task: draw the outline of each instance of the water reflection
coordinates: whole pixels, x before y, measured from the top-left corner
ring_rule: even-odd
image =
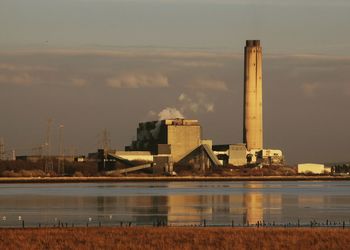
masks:
[[[296,222],[298,219],[305,222],[312,220],[323,221],[328,220],[341,221],[350,219],[350,182],[287,182],[223,182],[189,183],[170,182],[168,183],[143,183],[99,184],[42,184],[39,189],[37,185],[21,184],[0,186],[0,218],[6,217],[6,220],[0,221],[0,226],[15,226],[19,224],[18,217],[21,216],[27,225],[48,224],[54,224],[58,221],[79,224],[102,222],[105,225],[118,225],[121,221],[141,225],[162,222],[185,225],[203,223],[204,219],[209,224],[224,225],[237,224],[254,224],[258,221],[281,223]]]

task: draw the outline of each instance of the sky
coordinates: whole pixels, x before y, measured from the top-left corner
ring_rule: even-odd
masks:
[[[53,151],[58,152],[58,125],[64,125],[63,136],[66,154],[93,152],[100,146],[103,128],[108,130],[113,148],[122,149],[136,137],[136,129],[139,122],[158,119],[167,114],[180,114],[189,119],[199,119],[203,129],[203,137],[211,139],[217,144],[242,142],[243,80],[243,51],[246,39],[260,39],[263,50],[263,87],[264,147],[282,149],[288,163],[349,161],[350,118],[349,114],[350,102],[350,1],[303,0],[286,1],[280,0],[123,0],[0,0],[0,137],[4,138],[6,150],[15,149],[18,154],[34,153],[32,149],[44,144],[48,118],[53,120],[51,130]]]

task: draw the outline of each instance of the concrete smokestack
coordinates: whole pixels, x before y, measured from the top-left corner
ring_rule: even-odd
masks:
[[[246,145],[248,150],[255,149],[263,149],[263,132],[262,109],[262,49],[260,45],[260,40],[247,40],[245,48],[244,81],[244,120],[243,141]]]

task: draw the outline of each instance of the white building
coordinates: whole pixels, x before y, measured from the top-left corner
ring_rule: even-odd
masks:
[[[323,174],[327,172],[328,172],[328,168],[326,171],[324,164],[308,163],[301,163],[303,164],[298,164],[298,174],[305,173],[319,174]]]

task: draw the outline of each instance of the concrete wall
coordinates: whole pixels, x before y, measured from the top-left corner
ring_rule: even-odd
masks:
[[[239,144],[236,145],[232,144],[234,145],[229,145],[229,151],[228,153],[229,157],[229,161],[228,163],[233,165],[236,166],[242,166],[247,164],[246,153],[246,149],[245,145]]]
[[[247,152],[246,148],[244,144],[227,144],[225,145],[214,145],[213,147],[213,151],[216,156],[221,160],[223,164],[230,164],[236,166],[242,166],[247,164],[247,160],[246,155],[247,157]]]
[[[178,161],[188,154],[200,145],[201,145],[201,129],[199,125],[176,126],[172,125],[168,125],[167,130],[168,144],[171,144],[172,157],[174,162]]]

